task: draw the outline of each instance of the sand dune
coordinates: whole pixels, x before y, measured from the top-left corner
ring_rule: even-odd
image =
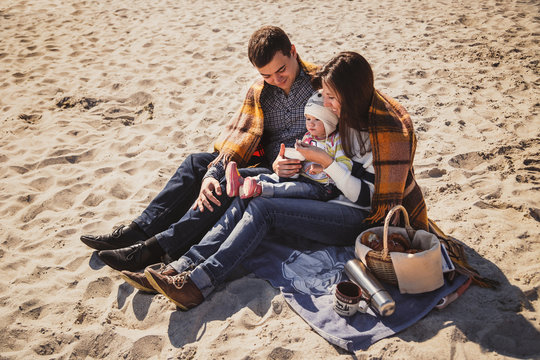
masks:
[[[0,7],[0,274],[0,359],[53,359],[106,358],[147,359],[332,359],[352,357],[321,338],[289,308],[277,290],[250,274],[238,274],[195,310],[181,313],[166,298],[138,293],[103,263],[78,239],[82,233],[107,231],[136,217],[189,153],[207,150],[225,123],[237,109],[246,89],[258,75],[247,60],[246,47],[250,34],[261,25],[271,23],[285,28],[303,59],[320,64],[342,50],[359,51],[373,64],[377,88],[398,99],[411,113],[419,140],[416,156],[416,172],[426,196],[430,215],[445,231],[466,243],[471,263],[484,275],[501,281],[498,291],[473,287],[444,311],[435,311],[404,332],[374,344],[357,358],[447,359],[452,358],[538,358],[540,351],[539,289],[540,285],[540,139],[539,4],[535,1],[405,1],[263,2],[218,0],[209,2],[159,0],[152,2],[116,0],[67,3],[48,0],[1,2]]]

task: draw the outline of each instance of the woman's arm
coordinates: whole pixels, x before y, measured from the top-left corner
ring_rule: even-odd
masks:
[[[369,207],[371,203],[371,199],[374,189],[374,171],[371,162],[371,153],[366,154],[361,159],[364,166],[360,163],[353,161],[352,171],[345,166],[341,165],[322,149],[306,144],[297,143],[296,149],[309,161],[312,161],[322,165],[325,171],[334,181],[336,185],[349,200],[363,207]]]
[[[363,207],[370,207],[372,195],[374,191],[374,178],[373,167],[369,166],[367,169],[360,163],[353,161],[353,166],[351,171],[339,165],[339,163],[334,161],[331,165],[326,168],[325,172],[333,179],[337,186],[349,200]]]

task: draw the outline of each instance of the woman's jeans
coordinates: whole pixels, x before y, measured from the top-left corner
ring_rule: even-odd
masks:
[[[362,221],[368,213],[359,209],[335,203],[304,199],[272,198],[257,197],[252,200],[236,198],[222,217],[198,244],[194,246],[178,260],[170,264],[179,272],[194,268],[189,277],[201,291],[205,297],[213,291],[214,287],[223,282],[231,271],[253,252],[268,232],[276,228],[280,233],[295,237],[301,237],[319,243],[338,246],[353,245],[357,236],[362,231]]]
[[[217,197],[221,203],[221,207],[213,204],[213,213],[206,208],[203,212],[191,209],[199,194],[201,183],[209,165],[216,157],[218,153],[196,153],[188,156],[162,190],[134,222],[150,237],[155,236],[160,246],[171,258],[176,259],[189,249],[191,245],[196,244],[219,219],[228,208],[232,200],[226,195],[225,186],[225,178],[221,179],[222,195]],[[253,176],[263,173],[270,173],[270,169],[262,168],[240,169],[242,176]]]

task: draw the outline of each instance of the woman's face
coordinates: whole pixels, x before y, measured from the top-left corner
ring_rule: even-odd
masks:
[[[328,108],[339,118],[340,116],[341,105],[337,94],[335,90],[326,83],[323,81],[322,85],[323,89],[324,106]]]

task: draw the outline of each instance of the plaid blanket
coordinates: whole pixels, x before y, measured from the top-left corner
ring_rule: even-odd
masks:
[[[422,193],[414,177],[413,163],[416,146],[416,138],[409,114],[398,102],[379,91],[375,90],[370,109],[368,124],[373,156],[373,163],[375,171],[375,188],[372,203],[372,211],[367,220],[371,224],[381,223],[390,209],[397,205],[402,205],[406,208],[412,228],[428,230],[428,223],[426,207]]]
[[[452,261],[456,267],[456,271],[471,278],[475,284],[483,287],[494,288],[498,285],[497,281],[483,277],[472,267],[468,264],[463,245],[456,239],[445,234],[437,226],[432,220],[428,219],[426,205],[421,190],[414,177],[413,161],[416,148],[416,137],[414,133],[412,122],[408,113],[398,102],[379,91],[375,91],[370,109],[368,123],[373,155],[373,162],[375,170],[375,189],[372,201],[372,211],[366,221],[372,225],[380,224],[384,219],[388,211],[396,205],[403,205],[407,211],[412,228],[425,230],[435,234],[446,248]]]

